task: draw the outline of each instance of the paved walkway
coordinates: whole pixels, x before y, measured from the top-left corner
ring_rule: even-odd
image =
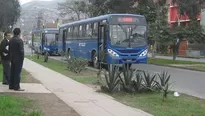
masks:
[[[111,97],[104,94],[95,92],[95,90],[73,80],[56,72],[42,66],[34,62],[27,59],[25,59],[24,64],[24,69],[31,73],[32,76],[42,82],[42,83],[46,88],[52,92],[67,104],[75,110],[82,116],[151,116],[151,115],[142,111],[122,104],[116,101]]]

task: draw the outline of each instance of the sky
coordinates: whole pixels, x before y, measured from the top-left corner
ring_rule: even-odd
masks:
[[[31,1],[37,1],[37,0],[19,0],[21,5]],[[43,0],[43,1],[51,1],[51,0]],[[39,1],[39,0],[38,0]]]

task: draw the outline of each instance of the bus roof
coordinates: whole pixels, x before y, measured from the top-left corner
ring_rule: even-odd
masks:
[[[76,21],[69,23],[64,24],[59,27],[62,28],[72,25],[79,24],[81,24],[83,22],[91,22],[103,20],[107,19],[111,16],[121,16],[119,15],[128,16],[132,16],[145,17],[143,15],[131,14],[106,14],[108,15],[104,15],[96,17],[86,19],[78,21]]]
[[[47,31],[50,32],[58,33],[59,31],[59,29],[57,28],[46,28],[42,29],[39,29],[31,31],[34,33],[43,32]]]

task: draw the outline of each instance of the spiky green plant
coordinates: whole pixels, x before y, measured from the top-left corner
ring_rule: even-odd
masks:
[[[168,72],[163,71],[163,73],[162,71],[159,75],[158,73],[158,76],[160,80],[160,86],[164,87],[164,86],[168,84],[170,79],[171,75],[168,75]]]
[[[108,92],[111,93],[115,91],[117,91],[117,87],[119,86],[120,82],[119,75],[120,77],[121,72],[119,70],[119,66],[113,65],[109,65],[108,67],[108,71],[104,70],[103,70],[105,78],[106,84],[105,86],[101,86],[102,91]]]
[[[48,62],[49,53],[47,51],[44,55],[44,62]]]
[[[156,79],[156,74],[151,75],[149,72],[143,71],[143,78],[144,76],[143,83],[144,81],[143,87],[148,91],[154,91],[155,87],[157,86]]]
[[[131,68],[127,65],[123,65],[123,70],[122,68],[123,76],[124,77],[120,76],[120,78],[121,82],[124,90],[126,91],[124,92],[133,92],[133,77],[136,73],[136,70],[132,69],[129,69]]]
[[[67,65],[68,70],[69,70],[76,73],[80,73],[84,70],[86,70],[86,68],[88,65],[88,61],[85,59],[81,58],[77,58],[71,57],[72,58],[65,57],[67,58],[67,62],[68,66]]]
[[[133,85],[135,92],[141,92],[143,89],[143,85],[142,87],[143,80],[142,76],[140,72],[139,72],[135,74],[133,82]]]
[[[167,83],[165,86],[162,86],[162,90],[163,100],[162,101],[164,102],[168,95],[170,91],[169,90],[170,84]]]

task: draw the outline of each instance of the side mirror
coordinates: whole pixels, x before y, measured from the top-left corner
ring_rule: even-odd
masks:
[[[100,22],[100,26],[105,26],[106,27],[108,25],[107,20],[102,20],[104,21]]]

